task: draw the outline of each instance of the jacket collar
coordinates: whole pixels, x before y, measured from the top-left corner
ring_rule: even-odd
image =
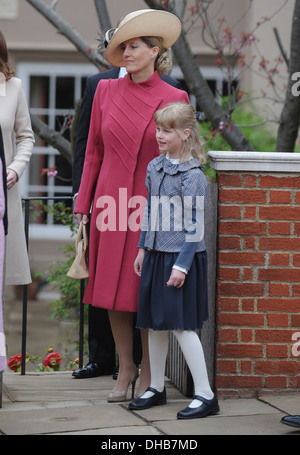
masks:
[[[194,168],[200,167],[202,171],[203,167],[199,161],[197,159],[193,158],[185,162],[174,164],[168,159],[167,159],[165,155],[162,155],[157,158],[156,159],[155,168],[158,172],[162,170],[166,173],[172,175],[176,174],[178,172],[183,172],[191,169]]]

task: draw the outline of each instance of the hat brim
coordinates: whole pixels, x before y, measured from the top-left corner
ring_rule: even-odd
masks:
[[[166,48],[170,48],[178,38],[181,32],[181,22],[175,15],[166,11],[154,10],[141,10],[124,17],[125,22],[114,34],[106,49],[106,60],[114,66],[120,67],[124,65],[123,56],[123,51],[120,46],[124,42],[130,39],[146,36],[160,36],[163,40],[163,46]]]

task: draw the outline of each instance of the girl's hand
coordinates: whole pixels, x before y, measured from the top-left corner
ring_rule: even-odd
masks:
[[[12,188],[18,180],[18,176],[14,170],[8,168],[7,171],[7,188],[8,190]]]
[[[134,263],[134,269],[135,273],[139,276],[141,276],[142,270],[142,266],[144,258],[145,252],[145,250],[141,248],[140,248],[137,256]]]
[[[183,285],[185,281],[186,274],[176,269],[172,269],[172,272],[169,279],[167,283],[166,283],[168,287],[173,286],[177,288],[181,288]]]
[[[80,224],[80,223],[82,220],[84,224],[86,224],[90,221],[89,220],[88,216],[81,213],[75,213],[75,217],[78,223],[79,226]]]

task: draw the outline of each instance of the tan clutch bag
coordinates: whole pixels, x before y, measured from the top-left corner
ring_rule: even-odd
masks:
[[[79,228],[77,236],[75,243],[76,252],[75,259],[67,274],[68,277],[76,279],[83,279],[88,278],[89,275],[87,261],[87,256],[88,238],[86,225],[81,222]]]

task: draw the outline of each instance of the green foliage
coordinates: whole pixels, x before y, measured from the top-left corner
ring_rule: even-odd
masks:
[[[236,109],[232,116],[232,121],[239,127],[241,131],[248,140],[255,150],[265,152],[274,152],[276,148],[276,136],[267,124],[262,122],[263,120],[256,111],[256,109],[253,105],[250,109]],[[214,130],[209,122],[201,122],[200,127],[200,131],[205,143],[206,152],[213,150],[223,151],[231,151],[232,149],[222,136],[219,131]],[[208,158],[204,171],[206,175],[210,175],[215,181],[215,170],[210,167]],[[226,103],[226,99],[222,102]]]
[[[38,275],[42,276],[54,289],[59,291],[60,297],[56,300],[50,303],[52,310],[52,318],[68,320],[79,320],[80,292],[80,280],[76,280],[68,277],[67,273],[73,262],[75,257],[75,245],[65,245],[59,248],[63,252],[64,260],[60,261],[53,261],[50,265],[48,270]],[[58,221],[62,224],[69,227],[74,238],[78,230],[78,226],[74,222],[73,215],[71,207],[66,206],[64,202],[57,202],[47,206],[43,205],[43,209],[46,211],[47,215],[52,214],[56,223]]]
[[[62,261],[53,261],[50,265],[47,278],[47,282],[53,286],[53,288],[58,290],[60,294],[60,298],[50,303],[53,313],[53,318],[64,319],[77,319],[79,314],[80,285],[80,281],[67,277],[67,273],[74,260],[75,254],[75,250],[74,246],[66,245],[60,248],[64,255],[65,259]]]

